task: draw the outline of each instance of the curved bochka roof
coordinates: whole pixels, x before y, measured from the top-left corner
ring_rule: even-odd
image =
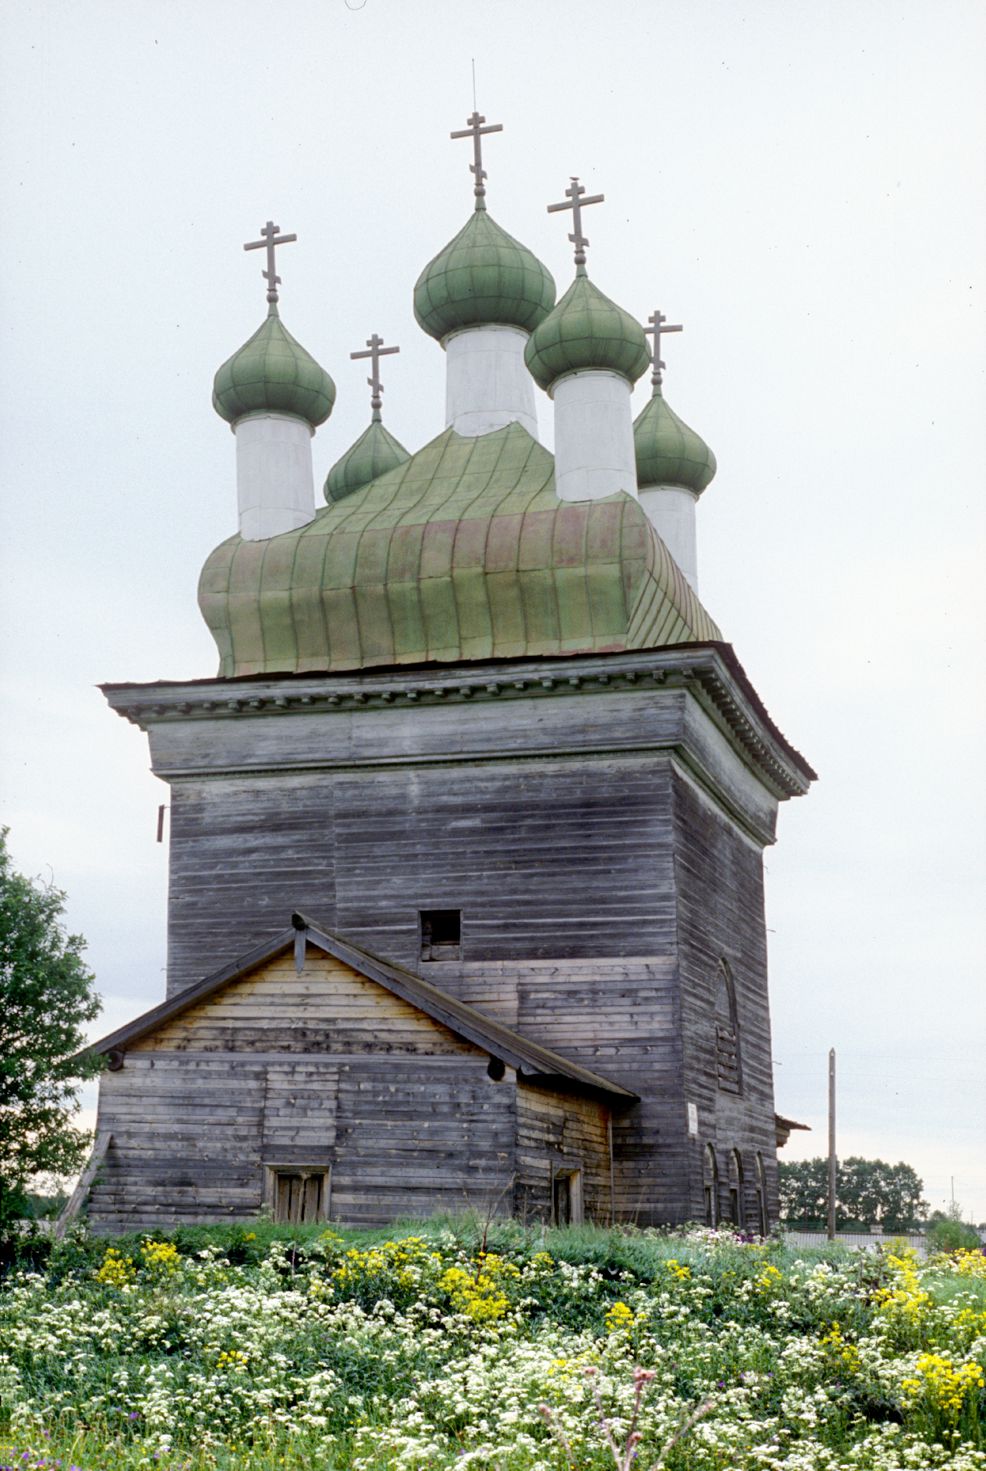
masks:
[[[552,456],[517,423],[479,438],[465,438],[448,429],[402,465],[321,511],[305,526],[263,542],[232,536],[209,556],[200,578],[199,604],[220,650],[220,676],[350,670],[399,665],[642,649],[722,637],[634,498],[622,492],[598,501],[563,503],[555,492]]]

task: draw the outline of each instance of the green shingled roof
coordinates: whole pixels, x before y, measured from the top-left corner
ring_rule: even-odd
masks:
[[[546,390],[561,376],[572,371],[601,369],[619,372],[633,384],[650,364],[650,355],[642,328],[634,318],[606,296],[580,271],[572,285],[545,320],[535,329],[526,346],[525,358],[528,368],[539,385]]]
[[[701,437],[693,430],[667,405],[658,388],[634,423],[634,437],[638,486],[642,488],[655,485],[684,487],[698,496],[715,476],[717,466],[714,454]]]
[[[337,392],[332,379],[286,329],[272,304],[266,320],[249,340],[218,369],[214,380],[213,405],[217,413],[231,424],[249,413],[271,411],[296,415],[316,428],[330,416]]]
[[[304,527],[264,541],[227,540],[209,556],[200,578],[199,605],[220,649],[222,676],[361,669],[382,666],[646,648],[721,637],[635,499],[623,492],[595,502],[562,503],[554,492],[552,456],[519,425],[513,425],[478,438],[463,438],[448,429],[415,455],[361,491],[329,506]]]
[[[330,469],[324,485],[324,495],[327,502],[341,500],[407,460],[410,454],[389,432],[379,420],[374,419],[360,437]]]
[[[511,325],[530,331],[550,313],[555,301],[555,283],[550,273],[532,253],[500,227],[484,209],[473,213],[464,227],[423,270],[414,288],[414,310],[417,321],[428,334],[440,340],[457,329],[479,325]]]

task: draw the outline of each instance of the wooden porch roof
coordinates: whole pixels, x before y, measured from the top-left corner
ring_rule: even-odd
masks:
[[[546,1047],[537,1044],[409,970],[359,948],[296,911],[291,926],[227,966],[216,971],[86,1048],[80,1056],[119,1052],[288,949],[293,949],[299,971],[303,968],[305,947],[311,946],[339,960],[413,1006],[439,1024],[516,1071],[520,1080],[585,1092],[625,1106],[638,1100],[637,1094]]]

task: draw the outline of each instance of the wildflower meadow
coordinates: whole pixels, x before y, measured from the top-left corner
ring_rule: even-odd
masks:
[[[29,1467],[50,1471],[230,1471],[376,1471],[472,1468],[476,1471],[686,1471],[905,1471],[986,1469],[986,1256],[965,1250],[920,1261],[902,1245],[871,1254],[841,1250],[801,1251],[698,1229],[671,1234],[579,1228],[543,1232],[508,1223],[445,1221],[392,1232],[347,1234],[321,1228],[216,1228],[99,1242],[80,1237],[54,1248],[46,1261],[11,1271],[0,1285],[0,1471]]]

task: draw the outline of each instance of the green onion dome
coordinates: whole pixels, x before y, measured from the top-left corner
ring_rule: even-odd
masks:
[[[330,469],[324,485],[324,498],[330,504],[339,501],[377,479],[388,471],[402,464],[410,458],[409,453],[389,432],[378,419],[374,419],[364,432]]]
[[[531,335],[525,350],[525,362],[536,382],[545,390],[564,374],[584,370],[607,370],[619,373],[633,385],[650,364],[650,356],[643,330],[636,320],[607,297],[580,270],[572,285],[550,314]]]
[[[439,341],[457,329],[480,325],[508,325],[530,331],[546,318],[554,305],[556,292],[553,277],[534,254],[508,234],[482,209],[474,212],[464,227],[423,270],[414,288],[414,314],[423,330]]]
[[[660,388],[656,388],[654,394],[634,423],[634,437],[638,486],[642,488],[655,485],[681,487],[699,495],[713,479],[717,466],[714,454],[701,437],[678,417],[662,397]]]
[[[330,416],[337,392],[333,380],[285,328],[272,304],[266,320],[247,342],[217,370],[214,381],[213,407],[222,418],[233,425],[248,413],[278,412],[297,416],[316,428]]]

